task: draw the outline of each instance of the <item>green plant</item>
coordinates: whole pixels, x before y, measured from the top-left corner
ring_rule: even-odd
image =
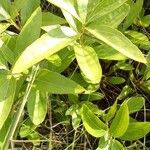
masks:
[[[42,12],[39,0],[16,0],[12,1],[2,0],[0,3],[0,36],[0,96],[0,134],[3,135],[0,139],[0,146],[2,150],[8,148],[10,140],[14,139],[17,128],[20,124],[20,120],[24,120],[23,114],[26,107],[29,118],[23,122],[19,132],[21,137],[26,137],[29,139],[40,139],[35,129],[43,122],[47,113],[49,105],[52,105],[49,99],[49,95],[68,95],[68,101],[70,108],[66,109],[61,108],[61,111],[72,116],[72,125],[76,131],[82,121],[85,128],[92,136],[100,138],[98,149],[125,149],[126,145],[122,145],[118,140],[122,141],[127,140],[131,141],[139,139],[145,136],[149,131],[150,122],[138,122],[130,118],[129,114],[137,112],[145,105],[143,97],[139,97],[136,91],[136,97],[129,98],[130,94],[135,93],[129,85],[135,86],[136,81],[138,81],[138,87],[144,91],[149,92],[149,80],[150,75],[149,62],[149,52],[146,58],[139,48],[143,49],[143,53],[147,54],[150,44],[148,37],[143,33],[139,32],[133,28],[127,29],[133,25],[147,27],[149,24],[148,17],[141,13],[143,1],[139,0],[135,2],[131,0],[83,0],[46,0],[61,9],[64,19],[49,12]],[[91,102],[105,97],[100,91],[100,84],[105,84],[104,82],[114,85],[126,85],[112,106],[103,110],[100,109]],[[129,72],[129,79],[122,77],[117,74],[117,69]],[[139,82],[134,74],[143,76]],[[114,60],[118,62],[111,67],[111,64]],[[117,103],[122,103],[117,111]],[[101,65],[100,60],[107,65]],[[110,70],[105,73],[105,67]],[[141,129],[144,132],[136,132]],[[75,64],[72,68],[68,66]]]

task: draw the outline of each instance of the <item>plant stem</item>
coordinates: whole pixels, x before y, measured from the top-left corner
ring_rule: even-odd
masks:
[[[28,87],[27,85],[26,91],[21,104],[18,110],[15,115],[14,120],[11,125],[10,130],[6,138],[3,146],[1,150],[8,150],[9,145],[10,141],[11,139],[12,141],[15,132],[20,120],[22,114],[26,103],[30,92],[36,76],[39,68],[37,65],[37,67],[33,66],[29,80]]]

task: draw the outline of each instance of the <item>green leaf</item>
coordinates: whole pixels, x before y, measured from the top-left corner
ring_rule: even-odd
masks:
[[[105,117],[105,120],[108,121],[109,121],[114,117],[117,110],[117,99],[115,102],[110,108],[108,112]]]
[[[38,125],[44,121],[47,111],[47,97],[45,92],[41,92],[38,90],[32,89],[29,95],[27,103],[27,109],[32,122],[36,125]]]
[[[10,25],[9,23],[0,23],[0,34],[4,32]]]
[[[106,125],[95,115],[94,114],[86,105],[83,105],[82,112],[82,116],[81,114],[82,118],[82,121],[84,126],[88,133],[95,137],[100,137],[104,136],[107,132],[107,125]]]
[[[97,19],[98,18],[99,18],[113,11],[118,8],[126,2],[128,0],[102,0],[97,2],[96,0],[92,7],[94,8],[91,8],[91,11],[88,15],[88,22],[91,22]],[[91,2],[93,2],[92,0]]]
[[[79,15],[83,23],[87,22],[86,21],[88,9],[88,4],[89,0],[77,0],[78,10]]]
[[[131,5],[131,8],[129,13],[125,20],[123,25],[123,29],[126,30],[134,21],[139,15],[139,14],[142,9],[143,4],[143,0],[136,0],[136,2]]]
[[[21,20],[21,24],[24,25],[28,19],[29,19],[31,15],[40,5],[40,0],[27,0],[27,1],[24,6],[21,10],[20,12]]]
[[[125,79],[121,77],[109,76],[111,77],[107,77],[106,79],[108,83],[109,82],[111,84],[118,85],[116,84],[121,84],[125,82]]]
[[[92,22],[91,21],[90,26],[99,25],[109,25],[107,26],[111,25],[112,28],[117,28],[118,26],[124,19],[127,15],[130,9],[129,5],[125,4],[123,4],[123,5],[107,14],[98,18]]]
[[[16,42],[16,46],[15,49],[18,54],[20,54],[23,50],[37,39],[40,35],[40,30],[42,29],[40,29],[42,22],[42,18],[41,9],[39,6],[33,13],[30,18],[29,18],[24,26],[21,31],[18,37]],[[32,30],[32,35],[31,32],[31,28]]]
[[[49,1],[51,3],[64,10],[71,14],[73,16],[80,21],[81,20],[76,11],[71,1],[69,0],[56,0],[58,1],[52,0],[46,0]]]
[[[109,46],[102,44],[104,45],[100,45],[95,47],[94,48],[97,54],[99,59],[114,60],[125,60],[128,58],[113,48]]]
[[[112,122],[112,123],[110,127],[110,132],[111,136],[116,137],[121,137],[126,131],[128,127],[129,121],[129,113],[128,108],[126,100],[121,106]]]
[[[102,26],[92,27],[87,27],[86,29],[92,34],[100,40],[101,40],[107,44],[108,45],[112,47],[124,55],[134,60],[141,62],[146,63],[146,60],[143,55],[141,51],[128,39],[119,31],[108,26],[106,26],[100,25]]]
[[[100,82],[102,74],[102,70],[96,53],[92,47],[79,45],[75,44],[77,45],[74,45],[74,49],[76,58],[79,66],[81,70],[85,76],[89,81],[90,83],[95,84]]]
[[[150,42],[148,38],[145,34],[135,31],[131,30],[127,30],[126,32],[125,30],[125,33],[130,39],[134,44],[139,45],[150,45]]]
[[[127,98],[127,103],[130,115],[132,113],[138,112],[144,105],[145,101],[145,99],[143,97],[137,96],[136,97],[132,97],[128,99]]]
[[[118,141],[117,140],[113,140],[112,142],[111,140],[110,146],[108,150],[125,150],[125,149],[122,144]]]
[[[0,21],[6,20],[10,19],[10,15],[9,14],[2,5],[2,3],[0,3]]]
[[[126,85],[127,86],[124,86],[121,92],[117,98],[118,100],[122,100],[128,97],[128,95],[132,94],[134,92],[132,88],[130,86]]]
[[[1,129],[7,118],[10,112],[12,106],[15,93],[16,85],[16,81],[12,76],[11,79],[7,79],[9,80],[9,84],[7,92],[6,99],[5,99],[2,101],[0,101],[0,129]]]
[[[18,59],[15,64],[12,71],[14,73],[20,73],[25,70],[29,68],[33,65],[39,62],[49,56],[57,52],[67,46],[77,38],[76,33],[68,27],[62,27],[55,29],[43,35],[29,46],[28,46]]]
[[[144,16],[141,20],[143,26],[144,24],[144,27],[148,27],[150,24],[150,15],[148,15]]]
[[[65,24],[66,22],[66,20],[60,17],[49,12],[42,12],[42,26],[56,25],[59,24]]]
[[[119,137],[123,140],[131,141],[133,140],[137,140],[143,137],[150,132],[150,122],[132,122],[134,123],[130,123],[127,130],[126,131],[122,137]]]
[[[55,72],[54,72],[47,70],[41,70],[39,73],[35,82],[35,85],[36,89],[41,90],[42,90],[55,94],[70,94],[81,93],[85,91],[85,89],[75,82]]]
[[[0,55],[0,69],[2,69],[6,70],[8,68],[7,61],[2,57],[4,56]],[[1,79],[0,78],[0,80],[1,80]]]

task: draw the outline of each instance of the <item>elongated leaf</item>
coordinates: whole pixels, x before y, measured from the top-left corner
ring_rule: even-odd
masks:
[[[24,25],[28,19],[29,19],[31,15],[40,5],[40,0],[27,0],[27,1],[24,6],[21,10],[20,12],[21,20],[21,24]]]
[[[115,85],[124,83],[125,81],[125,79],[121,77],[109,76],[111,77],[108,77],[106,78],[107,82],[108,82]]]
[[[129,114],[128,107],[126,101],[121,105],[121,106],[112,122],[111,126],[110,127],[110,134],[114,137],[121,137],[126,131],[128,127],[129,121]]]
[[[142,24],[144,27],[148,27],[150,24],[150,15],[148,15],[144,16],[141,20]]]
[[[145,34],[135,31],[131,30],[127,30],[126,32],[125,30],[125,33],[130,39],[133,43],[139,45],[139,44],[142,45],[150,45],[150,42],[148,38]]]
[[[35,85],[36,89],[41,90],[42,90],[55,94],[70,94],[81,93],[85,91],[85,89],[75,82],[55,72],[54,72],[47,70],[41,70],[39,73],[35,82]]]
[[[128,58],[125,56],[124,55],[113,48],[109,46],[105,45],[102,45],[94,47],[95,50],[97,54],[99,59],[114,60],[124,60]]]
[[[8,88],[7,93],[6,99],[0,102],[0,129],[1,129],[10,112],[12,106],[15,93],[16,84],[16,80],[12,77],[9,82],[9,88],[8,86],[9,90]]]
[[[72,6],[72,2],[69,0],[56,0],[58,1],[54,0],[46,0],[53,4],[62,9],[63,9],[72,15],[80,21],[81,20],[76,11],[73,5]]]
[[[47,111],[47,97],[45,92],[42,92],[42,93],[38,90],[32,89],[30,93],[28,98],[27,107],[29,114],[30,117],[32,121],[35,125],[40,125],[38,124],[42,123],[45,118]]]
[[[99,83],[101,79],[102,74],[102,70],[96,53],[92,47],[77,45],[78,44],[74,45],[75,55],[79,66],[81,70],[87,79],[91,81],[88,81],[94,84]]]
[[[6,30],[10,25],[9,23],[0,23],[0,34]]]
[[[78,9],[79,15],[83,23],[87,22],[86,21],[88,9],[88,4],[89,0],[77,0]]]
[[[10,89],[9,88],[10,80],[6,78],[8,78],[7,74],[9,73],[6,71],[1,71],[0,74],[0,102],[5,100],[7,97],[8,95],[9,97],[8,92]]]
[[[83,124],[88,133],[95,137],[100,137],[104,136],[107,132],[107,125],[104,124],[98,117],[94,115],[94,113],[90,110],[89,109],[86,105],[83,105],[82,112],[82,116],[81,114],[82,118]]]
[[[143,0],[137,0],[135,1],[137,2],[132,5],[131,6],[130,12],[129,13],[125,20],[123,25],[123,29],[126,30],[134,21],[138,16],[140,12],[142,9],[143,4]]]
[[[62,27],[55,29],[43,35],[42,37],[38,39],[33,43],[24,50],[26,51],[24,51],[16,62],[13,68],[13,73],[19,73],[29,68],[33,65],[39,62],[45,58],[55,53],[63,48],[67,46],[77,38],[76,34],[74,31],[67,27]]]
[[[18,54],[19,54],[28,46],[40,36],[40,30],[41,30],[40,28],[42,24],[42,18],[41,9],[40,7],[36,9],[31,16],[27,21],[20,33],[17,39],[16,44],[16,48],[15,48]],[[32,30],[32,35],[31,32],[31,28]]]
[[[42,12],[42,26],[46,26],[53,25],[62,24],[66,23],[66,20],[60,17],[49,12]]]
[[[150,122],[132,122],[134,123],[130,123],[127,130],[126,130],[125,134],[121,137],[119,137],[123,140],[131,141],[133,140],[137,140],[143,137],[150,132]]]
[[[124,19],[127,15],[130,9],[129,5],[125,4],[123,4],[123,5],[109,13],[105,15],[98,18],[89,24],[92,26],[93,25],[109,25],[107,26],[111,25],[111,27],[115,28],[119,27],[118,26]]]
[[[9,14],[5,9],[2,4],[1,2],[0,4],[0,21],[1,21],[5,20],[10,19],[10,15]]]
[[[118,8],[126,2],[128,0],[101,0],[100,2],[96,3],[91,12],[88,16],[88,22],[91,22],[97,19],[98,18],[99,18],[113,11]]]
[[[108,45],[112,47],[124,55],[134,60],[141,62],[146,63],[146,59],[144,57],[142,53],[130,40],[125,37],[122,33],[115,29],[113,29],[110,27],[101,25],[101,26],[94,27],[90,27],[86,28],[88,31],[100,40],[101,40],[107,44]]]
[[[145,100],[143,97],[138,96],[136,97],[132,97],[127,100],[128,102],[127,103],[129,111],[129,113],[133,113],[138,111],[144,106]]]

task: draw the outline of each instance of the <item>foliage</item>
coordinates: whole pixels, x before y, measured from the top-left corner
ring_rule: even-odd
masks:
[[[16,0],[12,1],[8,0],[1,0],[0,5],[0,136],[0,149],[4,150],[9,147],[10,140],[20,137],[30,140],[38,140],[42,139],[38,130],[49,114],[54,113],[50,117],[56,116],[57,123],[63,121],[70,122],[75,132],[81,129],[86,131],[100,141],[97,145],[97,150],[126,149],[133,146],[132,142],[144,137],[150,132],[150,122],[146,121],[146,111],[145,111],[150,89],[150,72],[149,53],[150,47],[149,36],[146,31],[150,24],[149,15],[144,13],[143,0],[83,0],[47,0],[47,2],[38,0]],[[135,113],[140,111],[144,106],[144,122],[142,122],[143,118],[139,120],[134,117]],[[60,13],[54,13],[43,8],[44,3],[48,4],[56,10]],[[34,145],[39,145],[39,142],[33,142]],[[52,117],[50,123],[50,129],[52,124]],[[48,139],[52,138],[50,133]],[[109,100],[109,106],[106,104]],[[117,93],[114,92],[117,88]],[[130,141],[130,144],[125,141]]]

